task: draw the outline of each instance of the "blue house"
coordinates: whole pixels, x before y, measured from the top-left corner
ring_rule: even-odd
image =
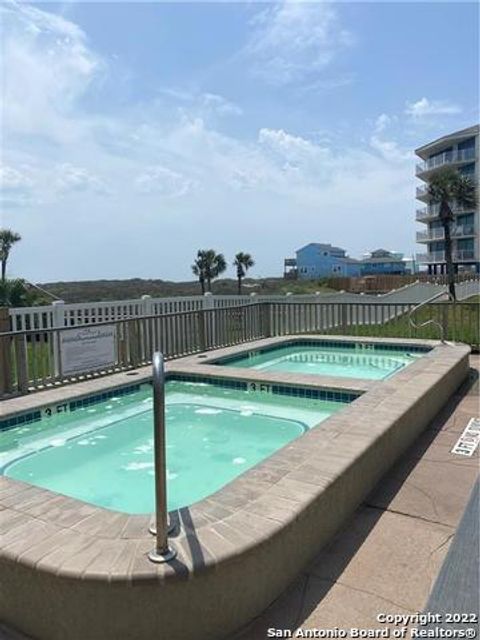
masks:
[[[406,272],[406,265],[403,259],[403,254],[391,252],[383,249],[378,249],[371,252],[369,256],[360,261],[361,276],[374,275],[404,275]]]
[[[360,262],[348,257],[344,249],[327,244],[319,243],[310,243],[295,252],[296,258],[286,258],[284,263],[285,267],[284,273],[285,277],[297,277],[301,279],[313,279],[329,277],[354,277],[360,275]]]

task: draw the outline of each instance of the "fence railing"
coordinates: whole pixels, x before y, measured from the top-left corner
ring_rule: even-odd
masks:
[[[87,325],[115,321],[120,319],[230,307],[235,307],[262,302],[274,302],[317,301],[320,297],[315,294],[298,294],[290,295],[280,294],[258,295],[254,293],[249,295],[220,295],[188,296],[164,298],[153,298],[144,295],[139,299],[82,303],[66,303],[58,299],[50,305],[13,308],[9,308],[10,330],[17,331],[57,328]],[[418,283],[446,284],[446,276],[429,276],[425,274],[415,274],[408,276],[383,275],[360,278],[332,278],[326,282],[332,289],[368,293],[387,292]],[[469,291],[480,292],[479,276],[475,274],[456,274],[456,282],[462,284],[458,292],[458,298],[462,299],[463,290],[470,281]],[[339,294],[330,294],[326,302],[341,301],[331,299],[332,295],[338,297]],[[419,302],[415,297],[411,302]],[[408,300],[407,291],[404,298]],[[426,299],[430,295],[426,292]]]
[[[417,303],[333,303],[304,301],[256,303],[239,306],[168,313],[96,323],[95,328],[114,327],[114,362],[107,367],[85,371],[81,374],[72,375],[65,372],[61,352],[62,336],[73,328],[66,327],[4,332],[0,334],[0,395],[16,394],[63,384],[80,379],[135,368],[149,364],[155,351],[162,351],[167,359],[179,357],[268,337],[318,333],[330,335],[439,339],[438,327],[431,325],[415,330],[408,321],[408,314]],[[439,302],[426,305],[418,312],[418,321],[435,320],[443,326],[445,339],[467,343],[478,350],[480,329],[479,304]]]
[[[114,360],[111,365],[100,370],[91,370],[78,375],[64,374],[61,350],[61,339],[72,327],[51,328],[0,333],[0,394],[24,393],[31,389],[38,389],[61,384],[87,376],[105,374],[150,364],[153,351],[161,351],[167,359],[184,356],[216,348],[230,346],[262,337],[267,333],[262,315],[263,305],[255,305],[169,313],[95,323],[95,330],[106,326],[114,328]]]

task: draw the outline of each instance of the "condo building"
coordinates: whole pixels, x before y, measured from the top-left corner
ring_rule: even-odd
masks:
[[[479,124],[442,137],[415,150],[416,155],[422,160],[416,166],[416,176],[424,183],[416,188],[416,198],[423,204],[416,212],[416,220],[426,225],[424,230],[417,232],[417,242],[426,245],[427,252],[417,256],[418,261],[427,267],[429,274],[446,274],[444,235],[442,223],[439,217],[439,205],[431,203],[428,193],[429,182],[436,171],[444,167],[452,167],[478,184],[479,174]],[[479,206],[478,201],[475,208],[462,208],[454,202],[450,204],[455,219],[451,225],[452,254],[455,271],[480,271],[479,238]]]

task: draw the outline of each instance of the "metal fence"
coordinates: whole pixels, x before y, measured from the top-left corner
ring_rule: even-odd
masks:
[[[300,302],[280,302],[276,301],[148,315],[132,318],[118,318],[111,321],[96,322],[94,327],[115,326],[115,362],[105,369],[89,371],[80,375],[68,375],[63,371],[61,349],[61,336],[72,327],[42,328],[0,333],[0,394],[7,395],[63,384],[75,380],[143,366],[151,362],[153,352],[159,350],[169,359],[242,343],[265,337],[319,333],[323,334],[385,337],[426,338],[439,339],[438,329],[431,325],[415,331],[408,321],[408,313],[415,307],[415,303],[375,303],[354,302],[350,303]],[[444,327],[446,339],[468,343],[476,350],[479,346],[479,303],[429,303],[418,311],[418,320],[436,319]]]

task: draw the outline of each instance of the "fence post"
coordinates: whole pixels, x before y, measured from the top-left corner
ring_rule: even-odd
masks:
[[[142,360],[150,361],[154,351],[153,342],[153,328],[150,320],[145,320],[139,328],[140,336],[140,352],[142,355]],[[153,306],[151,296],[147,294],[141,295],[142,305],[142,311],[141,315],[148,316],[153,315]]]
[[[265,339],[271,337],[271,333],[270,310],[270,303],[266,302],[261,304],[262,315],[261,313],[262,321],[262,334]]]
[[[0,338],[0,395],[7,394],[12,392],[12,373],[10,347],[10,338]],[[10,330],[10,324],[9,309],[6,307],[0,307],[0,333],[9,332]]]
[[[18,391],[22,394],[28,393],[28,376],[27,357],[26,340],[24,336],[20,335],[15,337],[15,349],[17,373],[17,383]],[[33,335],[31,339],[35,340],[35,335]]]
[[[152,315],[152,298],[149,294],[145,294],[141,296],[142,303],[142,315]]]
[[[341,326],[341,330],[343,335],[346,335],[347,329],[347,311],[346,304],[342,303],[340,307],[341,315],[340,320]]]
[[[52,316],[52,324],[53,328],[63,328],[65,325],[65,311],[64,307],[65,303],[63,300],[56,300],[52,302],[53,311]],[[57,344],[53,344],[54,371],[55,377],[59,377],[60,375],[59,349],[57,348]],[[59,333],[54,333],[56,334],[51,334],[53,340],[59,339],[60,335]]]
[[[446,302],[442,308],[442,320],[444,340],[448,340],[448,330],[449,332],[448,319],[449,307],[451,303]],[[456,312],[456,306],[454,302],[452,306],[453,318],[453,323],[454,331],[453,340],[455,340],[455,330],[456,322],[455,318]]]
[[[215,304],[215,300],[211,292],[206,292],[203,297],[204,320],[203,329],[203,342],[206,348],[217,346],[216,339],[216,316],[214,312]],[[207,328],[210,323],[211,330],[211,344],[209,345],[208,341]],[[209,322],[209,318],[211,318],[211,322]]]

